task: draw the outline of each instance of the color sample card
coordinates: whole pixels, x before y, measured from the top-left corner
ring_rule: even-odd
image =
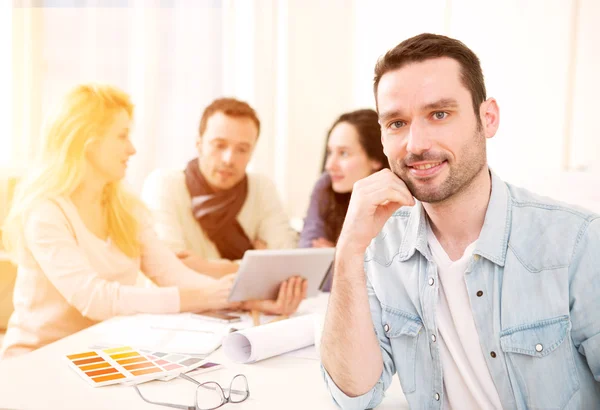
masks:
[[[129,346],[118,347],[67,355],[66,358],[73,369],[93,386],[97,387],[126,382],[140,383],[146,381],[156,379],[169,380],[180,374],[194,369],[202,365],[204,360],[201,358],[183,354],[176,354],[136,349]]]

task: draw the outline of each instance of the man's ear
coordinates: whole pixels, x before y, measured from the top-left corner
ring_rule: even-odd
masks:
[[[381,137],[381,142],[383,149],[384,154],[387,156],[386,147],[385,143],[384,142],[384,136],[382,132]]]
[[[480,109],[480,116],[485,137],[489,139],[493,137],[496,133],[498,129],[499,125],[500,116],[499,109],[497,102],[494,98],[489,98],[481,104]]]

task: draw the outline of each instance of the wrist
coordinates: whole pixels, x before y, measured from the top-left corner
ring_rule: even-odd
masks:
[[[340,236],[336,245],[336,255],[344,255],[345,258],[363,257],[368,247],[368,245],[361,244],[349,237]]]
[[[198,288],[194,289],[190,288],[179,288],[180,306],[180,312],[200,312],[205,311],[210,309],[207,303],[207,299],[204,291]]]

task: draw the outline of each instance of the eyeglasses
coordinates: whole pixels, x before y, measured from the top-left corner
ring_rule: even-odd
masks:
[[[195,400],[195,405],[191,406],[153,401],[146,399],[142,394],[137,385],[132,385],[140,397],[147,403],[175,408],[187,410],[213,410],[219,408],[228,403],[240,403],[246,400],[250,394],[246,377],[241,374],[234,376],[230,383],[229,388],[223,389],[219,383],[212,381],[201,383],[194,379],[184,374],[180,374],[178,377],[185,379],[197,385]]]

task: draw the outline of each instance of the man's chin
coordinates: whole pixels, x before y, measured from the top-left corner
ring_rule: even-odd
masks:
[[[445,200],[447,196],[445,192],[442,192],[442,183],[433,183],[433,181],[423,181],[421,180],[417,181],[409,180],[405,182],[409,190],[414,197],[421,202],[428,203],[437,203]]]
[[[235,181],[233,177],[230,177],[226,178],[219,178],[210,182],[210,183],[214,189],[219,190],[227,190],[232,188],[241,180],[236,180]]]

